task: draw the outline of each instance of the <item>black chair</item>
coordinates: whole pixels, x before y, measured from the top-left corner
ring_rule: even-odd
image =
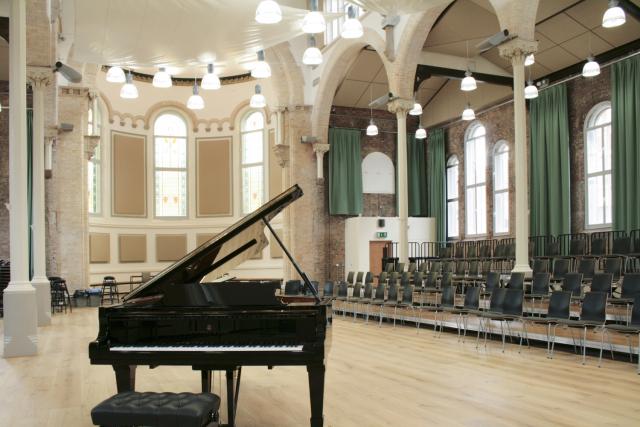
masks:
[[[618,257],[608,257],[604,259],[603,273],[608,273],[612,275],[612,280],[617,283],[620,279],[622,272],[622,258]]]
[[[372,306],[376,306],[380,307],[384,304],[385,300],[386,283],[382,282],[383,283],[379,283],[375,290],[374,297],[367,303],[366,320],[367,324],[369,319],[370,314],[370,310]],[[382,319],[380,317],[380,324]]]
[[[625,335],[628,344],[630,361],[632,361],[633,353],[633,349],[631,345],[631,335],[637,335],[639,340],[638,343],[638,363],[636,373],[640,375],[640,294],[636,294],[633,301],[633,308],[630,321],[625,325],[616,324],[606,325],[604,327],[603,333],[609,334],[611,332]],[[602,338],[600,347],[599,366],[601,363],[604,340]],[[609,342],[611,346],[610,337]]]
[[[484,296],[489,295],[496,289],[500,288],[500,273],[496,272],[489,272],[486,277],[485,285],[483,290],[481,294]]]
[[[465,339],[468,323],[468,315],[476,312],[479,310],[480,296],[480,287],[469,287],[466,291],[462,308],[454,308],[448,312],[458,316],[457,324],[458,328],[458,339],[460,339],[461,327],[464,331],[462,339]]]
[[[507,288],[505,294],[500,315],[488,317],[492,320],[497,320],[501,322],[502,344],[502,352],[504,352],[505,346],[505,330],[504,326],[506,326],[509,336],[513,336],[510,324],[516,321],[520,321],[522,325],[522,331],[520,334],[520,338],[519,347],[521,347],[524,338],[528,342],[528,336],[526,326],[526,324],[523,319],[524,312],[523,310],[524,290],[520,288]]]
[[[356,272],[350,271],[347,276],[346,283],[347,281],[348,285],[353,285],[354,281],[355,273]]]
[[[380,274],[378,278],[378,283],[387,283],[389,279],[388,278],[388,273],[385,271]]]
[[[510,276],[510,278],[506,286],[506,288],[511,289],[518,289],[523,290],[524,288],[524,282],[525,276],[523,272],[512,272]]]
[[[103,305],[105,299],[108,297],[110,303],[113,304],[114,296],[117,303],[119,301],[118,288],[117,283],[115,277],[111,276],[104,276],[102,284],[102,291],[100,304]]]
[[[413,316],[416,320],[415,322],[418,330],[421,322],[419,310],[418,312],[418,316],[414,316],[419,307],[416,307],[413,302],[413,296],[415,287],[408,282],[402,281],[401,284],[401,296],[400,301],[396,303],[394,314],[394,326],[397,318],[397,309],[400,308],[406,310],[404,311],[410,310]]]
[[[349,286],[347,282],[341,281],[338,285],[337,295],[335,299],[336,304],[334,306],[334,311],[342,311],[344,317],[346,313],[346,302],[348,299],[348,292]]]
[[[425,299],[431,295],[435,295],[435,299],[434,304],[437,304],[437,295],[440,291],[440,288],[438,287],[437,276],[435,272],[429,272],[426,276],[424,281],[424,285],[422,289],[420,304],[422,308],[424,305]]]
[[[550,294],[549,302],[546,317],[542,318],[528,318],[525,320],[535,324],[546,325],[547,333],[547,358],[553,358],[553,356],[556,332],[555,330],[560,320],[566,320],[570,318],[570,308],[572,293],[567,291],[555,291]],[[551,335],[551,329],[552,325],[554,329]]]
[[[355,284],[356,283],[362,283],[364,274],[364,272],[358,272],[356,276],[355,283],[349,282],[349,284],[350,286]]]
[[[473,286],[480,277],[479,264],[478,260],[469,261],[468,266],[467,274],[464,280],[462,281],[463,285],[463,294],[464,292],[464,288],[468,286]]]
[[[571,293],[573,299],[580,299],[582,295],[582,273],[566,273],[561,285],[561,290]]]
[[[301,292],[302,288],[302,284],[300,280],[288,280],[285,284],[285,295],[299,295]]]
[[[622,281],[621,292],[620,297],[610,299],[609,302],[612,305],[625,305],[626,307],[625,318],[624,320],[628,325],[630,321],[629,314],[630,305],[633,304],[636,295],[640,295],[640,273],[626,273]]]
[[[534,316],[536,312],[536,299],[540,299],[542,305],[542,301],[549,297],[550,273],[544,272],[540,272],[535,274],[534,274],[530,292],[531,293],[525,294],[525,297],[531,299],[532,306],[531,308]]]
[[[358,303],[362,297],[362,289],[363,285],[359,282],[357,282],[352,289],[352,295],[347,299],[346,303],[346,307],[351,307],[353,312],[354,320],[357,314],[356,311],[356,307]]]
[[[334,282],[332,281],[326,281],[323,287],[323,293],[322,295],[324,299],[332,299],[334,296]]]
[[[387,294],[384,302],[379,305],[380,309],[379,316],[379,326],[380,326],[384,317],[390,317],[385,315],[385,308],[394,308],[394,322],[395,320],[395,313],[397,313],[398,295],[398,286],[397,282],[391,282],[387,288]]]
[[[595,273],[596,265],[596,259],[592,258],[581,258],[578,266],[577,273],[581,273],[584,281],[591,281]]]
[[[558,282],[562,281],[565,275],[569,272],[570,260],[566,258],[555,258],[553,261],[551,282]]]
[[[432,306],[423,307],[421,311],[429,312],[434,314],[434,334],[437,330],[438,322],[438,314],[443,312],[447,310],[451,310],[455,308],[455,287],[450,284],[444,286],[441,288],[442,292],[440,303]],[[442,322],[441,323],[441,332],[443,327]]]
[[[538,258],[537,258],[533,260],[533,266],[532,268],[534,277],[536,273],[547,273],[549,270],[549,263],[548,259]]]
[[[484,342],[486,348],[486,342],[490,327],[490,322],[484,321],[486,319],[490,319],[494,316],[502,314],[503,303],[506,292],[506,288],[498,288],[493,289],[490,297],[488,310],[479,310],[473,313],[478,317],[479,322],[476,341],[476,347],[478,349],[480,333],[484,333]]]
[[[413,272],[417,271],[417,266],[415,262],[410,262],[408,266],[407,272],[409,273],[413,273]]]
[[[591,292],[603,292],[610,296],[611,296],[613,283],[613,275],[610,273],[598,273],[594,275],[591,284]]]
[[[61,313],[64,309],[65,314],[68,307],[71,313],[72,311],[71,297],[67,287],[66,282],[63,278],[56,276],[48,277],[50,283],[51,301],[51,309],[53,315],[58,309]]]
[[[399,262],[396,265],[395,271],[399,273],[402,273],[404,271],[405,263]]]
[[[385,269],[384,272],[388,273],[392,273],[390,272],[394,271],[394,267],[395,267],[394,263],[388,263],[385,265]]]

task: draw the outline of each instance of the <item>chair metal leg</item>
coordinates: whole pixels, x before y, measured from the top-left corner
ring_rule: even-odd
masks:
[[[587,328],[585,325],[583,332],[583,339],[582,344],[583,348],[582,363],[584,366],[586,363],[586,338]]]
[[[502,341],[502,353],[504,353],[505,349],[505,336],[504,325],[504,321],[501,320],[500,323],[501,327]]]
[[[601,334],[601,340],[599,352],[598,368],[602,367],[601,366],[602,356],[603,352],[604,338],[605,330],[606,330],[603,326]]]

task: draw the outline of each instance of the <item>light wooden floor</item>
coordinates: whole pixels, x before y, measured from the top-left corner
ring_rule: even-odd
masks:
[[[325,426],[442,426],[585,425],[640,425],[640,379],[632,363],[607,360],[597,369],[597,358],[588,358],[587,365],[582,366],[577,355],[561,352],[552,360],[546,359],[544,349],[533,348],[518,354],[516,345],[509,346],[503,355],[497,342],[490,343],[487,349],[476,350],[474,342],[458,343],[455,334],[444,333],[436,339],[431,331],[422,330],[417,335],[414,328],[383,326],[338,318],[334,321],[331,350],[327,368],[325,411]],[[0,359],[0,426],[90,426],[90,408],[115,392],[115,379],[110,367],[89,365],[86,345],[97,335],[97,309],[76,309],[73,314],[55,315],[52,326],[40,329],[40,355],[32,358]],[[238,426],[308,426],[309,406],[305,368],[290,367],[269,371],[265,368],[245,368],[240,396]],[[154,370],[139,367],[137,383],[138,390],[171,391],[199,391],[199,375],[188,368],[161,367]]]

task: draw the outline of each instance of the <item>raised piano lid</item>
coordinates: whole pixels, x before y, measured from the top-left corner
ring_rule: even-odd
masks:
[[[152,299],[165,294],[172,294],[171,287],[199,283],[207,275],[214,277],[219,277],[233,269],[237,265],[261,252],[269,244],[264,232],[265,226],[264,220],[269,221],[273,218],[288,205],[303,195],[302,189],[295,185],[282,193],[191,252],[124,297],[125,302],[135,299],[148,298]]]

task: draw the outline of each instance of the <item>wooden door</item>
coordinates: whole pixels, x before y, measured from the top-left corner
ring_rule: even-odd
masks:
[[[383,252],[384,248],[391,244],[391,241],[374,240],[376,241],[370,241],[369,247],[370,263],[370,272],[374,275],[379,275],[383,270],[382,260],[383,256]]]

